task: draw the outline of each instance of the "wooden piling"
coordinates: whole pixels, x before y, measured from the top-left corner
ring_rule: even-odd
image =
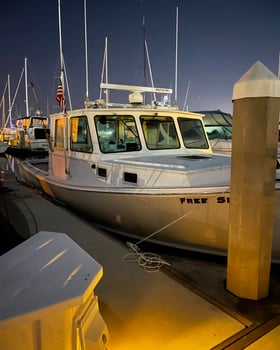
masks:
[[[268,296],[269,290],[274,206],[276,160],[277,154],[279,113],[280,109],[280,80],[260,62],[256,62],[242,77],[234,86],[233,93],[233,128],[230,207],[227,277],[227,289],[238,297],[254,300],[258,300]]]

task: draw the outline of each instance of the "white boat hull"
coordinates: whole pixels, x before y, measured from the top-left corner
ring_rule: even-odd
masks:
[[[228,187],[204,188],[169,189],[164,192],[162,189],[147,190],[125,189],[93,188],[69,185],[67,187],[67,181],[58,181],[40,171],[34,172],[34,167],[28,167],[25,162],[20,162],[21,176],[38,187],[47,194],[64,203],[76,211],[87,217],[97,225],[109,231],[132,237],[138,240],[143,240],[184,249],[206,252],[215,254],[226,255],[228,242],[229,206],[229,196]],[[279,216],[280,208],[280,184],[277,183],[274,219],[274,230],[272,254],[274,260],[280,259],[280,220]]]

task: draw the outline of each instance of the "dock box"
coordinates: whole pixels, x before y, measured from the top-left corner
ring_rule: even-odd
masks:
[[[94,293],[94,289],[102,277],[103,267],[97,262],[64,233],[41,231],[0,257],[0,349],[7,350],[23,349],[34,350],[56,350],[107,349],[109,338],[108,329],[99,311],[98,297]]]

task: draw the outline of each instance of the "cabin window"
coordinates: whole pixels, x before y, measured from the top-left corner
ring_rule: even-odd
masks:
[[[178,118],[178,121],[181,132],[183,138],[184,144],[186,148],[199,149],[208,149],[209,145],[207,139],[202,122],[201,121],[197,119],[185,118]]]
[[[99,115],[94,118],[96,127],[99,145],[101,152],[106,153],[126,152],[135,151],[139,151],[141,148],[141,146],[135,122],[134,117],[130,115]]]
[[[59,148],[63,148],[65,147],[64,142],[64,137],[65,131],[64,133],[65,125],[65,119],[56,119],[55,124],[55,147]]]
[[[86,152],[89,153],[93,151],[93,148],[89,130],[88,122],[86,117],[85,116],[81,116],[79,117],[71,117],[71,136],[70,147],[72,151]]]
[[[36,140],[43,139],[48,139],[50,133],[50,129],[45,127],[43,128],[34,128],[34,137]]]
[[[180,147],[180,146],[173,119],[167,116],[141,116],[140,118],[143,131],[147,147],[152,150],[159,149],[175,149]]]

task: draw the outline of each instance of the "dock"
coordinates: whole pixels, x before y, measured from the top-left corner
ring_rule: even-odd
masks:
[[[163,350],[182,349],[194,350],[249,349],[278,349],[280,333],[280,266],[273,265],[271,271],[271,289],[269,297],[260,301],[243,300],[225,290],[226,258],[216,258],[190,252],[181,252],[170,249],[144,245],[139,252],[133,250],[126,240],[103,231],[84,218],[71,211],[59,203],[55,203],[33,189],[26,187],[18,181],[12,171],[5,169],[0,191],[1,254],[4,254],[4,245],[8,250],[41,231],[50,231],[66,234],[103,267],[104,275],[95,290],[99,300],[100,311],[108,327],[110,335],[110,350],[141,349],[159,349]],[[146,249],[162,259],[162,266],[152,270],[140,264],[142,254]]]

